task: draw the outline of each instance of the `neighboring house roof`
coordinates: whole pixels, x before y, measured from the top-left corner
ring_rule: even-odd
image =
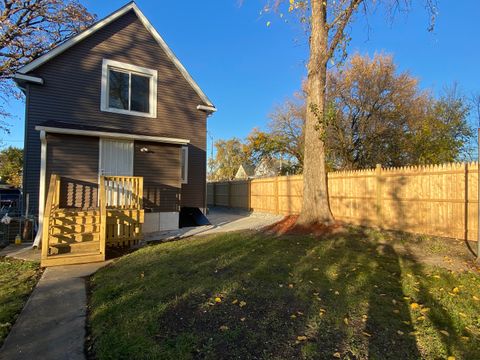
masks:
[[[165,52],[188,82],[197,93],[208,108],[205,108],[200,105],[199,110],[216,111],[216,108],[206,95],[201,89],[165,42],[158,32],[149,21],[134,2],[130,2],[115,12],[94,24],[90,27],[71,38],[53,49],[19,69],[15,77],[20,80],[29,80],[27,74],[65,51],[119,18],[131,10],[134,11],[142,23]],[[33,76],[31,80],[37,81]]]
[[[165,137],[153,136],[147,133],[131,133],[133,132],[126,133],[114,128],[73,124],[55,121],[47,121],[36,126],[35,129],[39,131],[45,131],[49,133],[66,134],[84,136],[100,136],[112,138],[138,140],[156,142],[175,144],[182,145],[186,145],[190,143],[190,139],[185,139]]]
[[[263,177],[276,176],[280,174],[283,167],[291,165],[288,161],[280,159],[271,158],[265,157],[260,162],[255,169],[254,173],[255,177]]]
[[[242,164],[237,171],[235,177],[237,179],[245,179],[253,176],[255,172],[255,171],[254,167],[246,164]]]

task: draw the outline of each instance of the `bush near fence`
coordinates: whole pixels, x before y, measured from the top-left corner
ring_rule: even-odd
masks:
[[[334,217],[338,220],[354,224],[380,227],[386,229],[473,240],[477,240],[478,218],[478,163],[455,163],[449,164],[392,168],[382,168],[379,164],[375,169],[333,172],[328,174],[328,183],[330,206]],[[295,215],[301,211],[303,187],[303,176],[290,176],[256,179],[245,181],[217,182],[207,184],[207,198],[209,206],[223,206],[284,215]]]

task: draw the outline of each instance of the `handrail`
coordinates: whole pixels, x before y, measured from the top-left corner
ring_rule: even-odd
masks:
[[[103,255],[105,260],[106,248],[106,236],[107,238],[106,228],[107,216],[106,203],[105,176],[101,176],[100,179],[99,200],[100,214],[100,234],[99,238],[100,244],[100,250]]]
[[[140,210],[143,208],[143,177],[127,176],[103,176],[102,179],[103,179],[102,183],[104,184],[106,207],[109,208],[123,209]]]
[[[42,258],[44,259],[48,257],[50,228],[50,222],[52,210],[59,205],[60,195],[60,178],[57,174],[52,174],[50,179],[49,188],[47,195],[47,199],[45,207],[43,223],[42,244]]]

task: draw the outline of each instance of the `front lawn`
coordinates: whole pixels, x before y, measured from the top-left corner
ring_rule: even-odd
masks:
[[[400,253],[389,243],[391,234],[351,227],[345,231],[320,238],[296,235],[278,237],[261,233],[235,233],[188,239],[145,248],[122,258],[111,266],[101,270],[91,279],[90,310],[90,354],[100,359],[188,359],[192,358],[225,359],[368,359],[446,359],[451,356],[457,359],[480,359],[480,277],[477,271],[454,272],[418,262],[410,255]]]
[[[37,282],[41,273],[39,264],[34,262],[29,262],[5,258],[0,258],[0,347],[3,342]]]

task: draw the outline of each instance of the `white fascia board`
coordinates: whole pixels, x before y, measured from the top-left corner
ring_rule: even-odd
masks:
[[[130,140],[150,141],[153,142],[166,143],[180,145],[188,145],[191,140],[176,138],[160,137],[154,136],[140,135],[97,131],[74,129],[62,128],[41,126],[37,126],[34,128],[38,131],[43,131],[47,133],[51,133],[71,135],[86,136],[117,139]]]
[[[197,110],[205,111],[210,112],[216,112],[217,110],[217,108],[213,106],[198,105],[197,108]]]
[[[13,78],[16,80],[24,81],[36,84],[42,85],[44,84],[44,80],[42,78],[34,76],[22,74],[20,73],[15,73]]]
[[[95,24],[89,28],[68,40],[62,44],[31,62],[18,70],[19,73],[25,74],[37,68],[41,65],[62,53],[69,48],[83,40],[110,23],[122,16],[130,10],[134,11],[142,23],[176,66],[187,81],[197,93],[205,104],[213,107],[213,103],[208,98],[191,76],[172,51],[155,28],[152,25],[135,3],[130,3]]]

